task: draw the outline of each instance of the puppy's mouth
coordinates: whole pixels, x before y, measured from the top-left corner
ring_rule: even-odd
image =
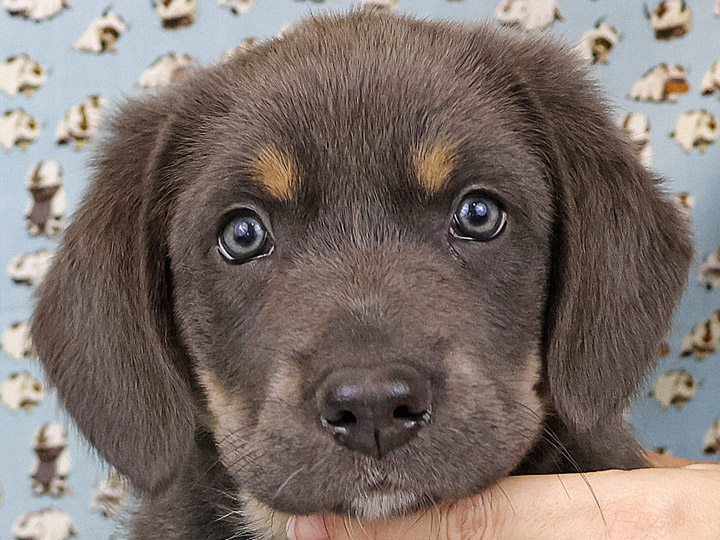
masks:
[[[357,486],[330,507],[318,510],[314,513],[331,514],[343,517],[350,517],[354,519],[370,520],[393,517],[411,514],[432,506],[436,498],[429,494],[422,493],[386,479],[380,481],[372,482],[364,486]]]
[[[388,476],[377,476],[365,486],[358,486],[354,494],[349,495],[347,501],[334,508],[333,513],[360,519],[370,520],[385,517],[399,516],[415,512],[433,503],[433,498],[428,495],[421,494],[404,486],[399,482],[391,480]]]

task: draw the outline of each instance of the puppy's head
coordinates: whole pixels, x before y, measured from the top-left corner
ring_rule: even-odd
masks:
[[[684,283],[690,252],[683,221],[623,140],[573,61],[553,44],[485,28],[468,28],[356,13],[346,18],[314,20],[287,36],[196,75],[164,94],[128,104],[111,123],[111,135],[98,158],[96,179],[41,290],[33,331],[37,348],[66,405],[89,440],[138,487],[157,492],[178,472],[199,428],[212,430],[223,462],[250,504],[298,514],[333,511],[372,516],[394,513],[480,491],[515,468],[534,443],[547,414],[554,414],[577,435],[617,422],[627,400],[651,364]]]

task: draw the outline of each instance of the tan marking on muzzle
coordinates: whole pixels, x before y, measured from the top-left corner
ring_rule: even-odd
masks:
[[[211,416],[211,423],[210,427],[216,435],[222,437],[235,430],[240,426],[248,424],[246,422],[242,422],[244,405],[238,397],[230,395],[227,389],[215,374],[205,369],[198,369],[198,377],[207,397],[207,403]]]
[[[267,393],[267,400],[288,402],[289,398],[296,398],[299,402],[301,395],[300,390],[301,374],[298,368],[294,364],[284,363],[278,363],[270,380]]]
[[[447,370],[447,388],[461,388],[467,391],[472,386],[474,392],[485,397],[490,400],[499,400],[497,389],[486,375],[486,367],[480,362],[473,361],[474,354],[472,350],[460,347],[450,350],[443,360]],[[467,400],[461,399],[452,405],[454,413],[458,418],[470,418],[475,412]]]
[[[544,418],[549,410],[550,404],[546,402],[548,396],[542,395],[542,390],[539,386],[541,382],[542,361],[538,345],[537,350],[531,351],[527,356],[527,363],[526,368],[520,381],[521,387],[526,394],[526,400],[523,404],[526,406],[541,418]]]
[[[246,526],[258,539],[273,540],[282,540],[287,538],[286,533],[286,527],[291,515],[273,509],[248,494],[243,494],[244,505],[243,508],[243,515],[246,521]]]
[[[265,187],[270,195],[281,201],[289,201],[294,196],[298,181],[297,174],[297,168],[292,158],[274,146],[270,145],[259,152],[258,156],[251,166],[251,171],[253,179]]]
[[[432,146],[428,146],[424,144],[415,150],[413,158],[416,177],[422,188],[430,195],[436,194],[444,187],[448,179],[454,168],[457,158],[456,144],[444,142],[438,142]]]
[[[277,422],[277,418],[287,413],[287,407],[300,406],[301,396],[300,386],[301,378],[300,372],[295,365],[286,363],[278,363],[274,368],[265,396],[265,403],[258,418],[257,433],[263,433],[264,426],[272,428]],[[286,532],[285,528],[290,515],[273,509],[265,503],[259,501],[250,492],[245,492],[241,495],[244,502],[243,511],[247,528],[255,534],[258,538],[270,540],[282,540],[286,538]]]
[[[480,363],[473,361],[474,352],[462,349],[456,349],[449,352],[444,361],[448,369],[448,384],[456,384],[463,387],[470,381],[477,381],[478,391],[482,390],[486,395],[493,399],[500,399],[495,386],[488,382],[488,378],[485,374],[487,367]],[[542,395],[538,392],[538,385],[541,381],[541,372],[542,364],[540,355],[537,346],[527,354],[525,366],[517,380],[517,387],[520,391],[521,403],[530,411],[542,418],[546,415],[548,408],[546,401],[547,397]],[[465,410],[465,403],[458,403],[455,408],[458,415],[467,417],[474,413],[470,410]]]
[[[287,415],[288,410],[294,410],[299,411],[302,399],[300,386],[301,374],[295,365],[279,363],[274,368],[265,395],[265,401],[258,417],[256,433],[261,434],[271,432],[276,428],[279,418]]]

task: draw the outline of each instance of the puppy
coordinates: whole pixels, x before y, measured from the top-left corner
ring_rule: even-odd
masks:
[[[684,218],[633,154],[575,59],[553,42],[505,30],[437,23],[360,12],[344,17],[310,19],[290,33],[213,68],[202,70],[156,95],[127,103],[110,123],[110,134],[97,155],[95,179],[39,292],[32,334],[48,375],[85,436],[137,489],[143,504],[133,524],[132,539],[167,539],[283,538],[287,514],[332,513],[370,518],[401,514],[475,494],[510,474],[585,471],[646,465],[622,421],[622,411],[655,358],[686,279],[691,252]]]

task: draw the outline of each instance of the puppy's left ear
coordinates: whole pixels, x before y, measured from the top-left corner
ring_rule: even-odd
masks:
[[[556,218],[545,335],[546,372],[557,411],[568,426],[580,433],[616,423],[628,401],[658,357],[660,345],[671,323],[673,311],[686,283],[692,251],[687,222],[636,157],[596,95],[596,91],[585,72],[570,54],[558,51],[558,44],[544,40],[526,41],[514,38],[507,61],[518,67],[513,94],[523,103],[534,126],[532,132],[544,140],[538,154],[544,158],[555,194]]]

